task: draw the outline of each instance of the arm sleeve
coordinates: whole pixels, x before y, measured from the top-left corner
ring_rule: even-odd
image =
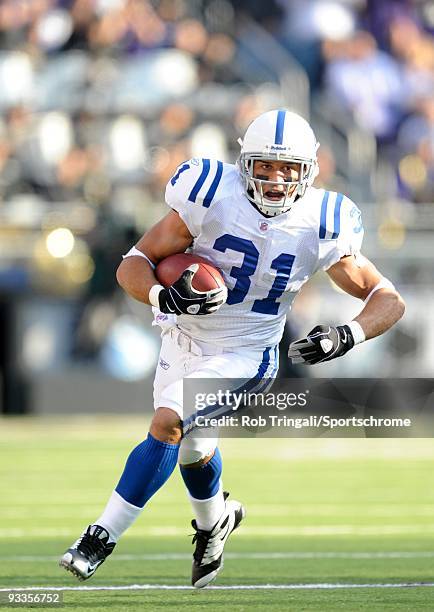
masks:
[[[326,270],[339,261],[342,257],[350,255],[356,255],[360,253],[364,232],[361,216],[361,212],[354,202],[341,194],[330,194],[326,212],[321,218],[319,232],[319,269]]]
[[[181,164],[167,184],[165,194],[166,203],[180,215],[193,237],[197,237],[200,232],[204,218],[215,194],[216,184],[221,163],[213,160],[194,158]]]

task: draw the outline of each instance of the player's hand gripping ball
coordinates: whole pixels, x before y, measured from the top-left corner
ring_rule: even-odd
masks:
[[[204,258],[191,254],[182,253],[169,256],[158,264],[155,271],[156,277],[165,288],[158,294],[159,307],[162,313],[173,314],[207,315],[216,312],[227,300],[227,289],[220,271]]]

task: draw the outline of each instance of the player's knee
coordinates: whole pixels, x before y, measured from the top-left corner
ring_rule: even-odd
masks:
[[[179,416],[172,410],[168,408],[160,407],[155,412],[150,428],[150,432],[153,437],[162,442],[165,442],[173,444],[177,444],[181,441],[182,435],[182,425]]]
[[[179,454],[179,461],[180,465],[184,468],[198,468],[205,464],[212,458],[214,454],[214,450],[211,452],[205,455],[199,450],[191,449],[184,449],[181,447]]]

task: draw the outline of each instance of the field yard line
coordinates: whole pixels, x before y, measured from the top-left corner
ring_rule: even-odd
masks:
[[[238,533],[238,537],[265,536],[271,537],[286,536],[297,536],[301,537],[318,536],[335,536],[339,535],[364,536],[411,535],[425,535],[429,533],[434,533],[434,523],[424,525],[317,525],[271,526],[267,527],[262,525],[245,527]],[[77,530],[52,527],[48,528],[37,528],[5,527],[0,529],[0,538],[11,538],[16,539],[36,537],[43,538],[77,537]],[[164,538],[178,536],[185,536],[187,527],[176,527],[168,525],[167,527],[158,527],[136,528],[132,531],[125,534],[124,538],[151,537]]]
[[[363,508],[358,504],[269,504],[265,505],[257,504],[249,504],[248,509],[250,516],[270,517],[275,516],[284,517],[290,519],[297,515],[321,517],[352,517],[361,515],[371,517],[379,517],[383,518],[402,517],[401,521],[408,517],[432,517],[434,513],[434,504],[371,504]],[[50,508],[45,507],[47,503],[44,499],[39,507],[28,501],[19,504],[9,501],[3,505],[0,501],[0,520],[22,518],[57,519],[60,513],[65,521],[80,518],[87,518],[94,514],[98,515],[101,509],[101,505],[73,504],[64,502],[58,503],[49,502]],[[173,508],[169,506],[158,507],[158,516],[173,517]],[[185,507],[185,518],[187,522],[190,515],[190,508]]]
[[[434,524],[415,525],[411,524],[385,525],[358,525],[332,524],[334,525],[278,526],[246,526],[238,533],[238,537],[264,536],[268,537],[287,536],[300,536],[298,537],[348,535],[359,536],[408,535],[425,535],[429,533],[434,533]],[[10,528],[0,528],[0,537],[16,539],[34,537],[77,537],[77,531],[67,528],[18,528],[12,527]],[[185,536],[187,532],[185,527],[166,526],[168,527],[158,527],[136,528],[132,531],[125,534],[125,538],[136,538],[140,536],[149,537],[162,537]]]
[[[365,584],[349,583],[323,583],[301,584],[268,584],[246,585],[232,585],[208,586],[205,590],[294,590],[317,589],[344,589],[367,588],[395,588],[434,587],[434,583],[422,583],[414,582],[412,583],[369,583]],[[55,587],[45,586],[4,588],[0,588],[0,592],[49,591],[116,591],[139,590],[181,590],[198,591],[194,587],[185,585],[137,584],[132,585],[108,586],[97,586]]]
[[[298,552],[257,552],[237,553],[231,552],[225,553],[225,559],[261,559],[265,560],[280,559],[401,559],[434,558],[434,551],[417,551],[413,552],[409,551],[369,552]],[[191,554],[187,553],[144,553],[142,554],[118,554],[112,557],[113,561],[136,561],[140,560],[151,561],[186,560],[191,559]],[[60,552],[59,555],[0,555],[0,561],[13,561],[22,562],[45,561],[49,562],[59,560]]]

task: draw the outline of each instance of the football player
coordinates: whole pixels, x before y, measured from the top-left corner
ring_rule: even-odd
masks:
[[[222,460],[215,439],[189,435],[195,421],[191,406],[183,406],[183,380],[187,378],[232,378],[259,381],[276,377],[279,344],[290,305],[302,285],[319,270],[325,270],[341,289],[365,303],[356,319],[335,326],[320,324],[290,346],[289,356],[294,363],[316,364],[340,357],[358,344],[386,332],[404,313],[404,302],[391,283],[360,252],[363,234],[360,210],[346,195],[312,187],[318,171],[316,138],[309,124],[301,116],[286,110],[273,110],[258,117],[247,129],[236,166],[209,159],[191,159],[180,165],[166,187],[166,202],[172,210],[140,239],[124,257],[116,277],[129,296],[154,307],[158,324],[162,326],[162,346],[154,384],[154,415],[147,438],[131,451],[119,481],[102,514],[63,555],[60,564],[85,581],[111,553],[121,535],[132,524],[154,493],[165,483],[179,462],[195,517],[192,523],[195,530],[192,575],[192,584],[200,589],[210,583],[221,569],[224,543],[245,516],[240,502],[228,499],[221,483]],[[159,284],[153,272],[156,264],[169,255],[187,251],[210,259],[222,272],[227,288],[198,293],[191,284],[197,267],[193,265],[168,289]],[[212,415],[212,405],[206,414]]]

